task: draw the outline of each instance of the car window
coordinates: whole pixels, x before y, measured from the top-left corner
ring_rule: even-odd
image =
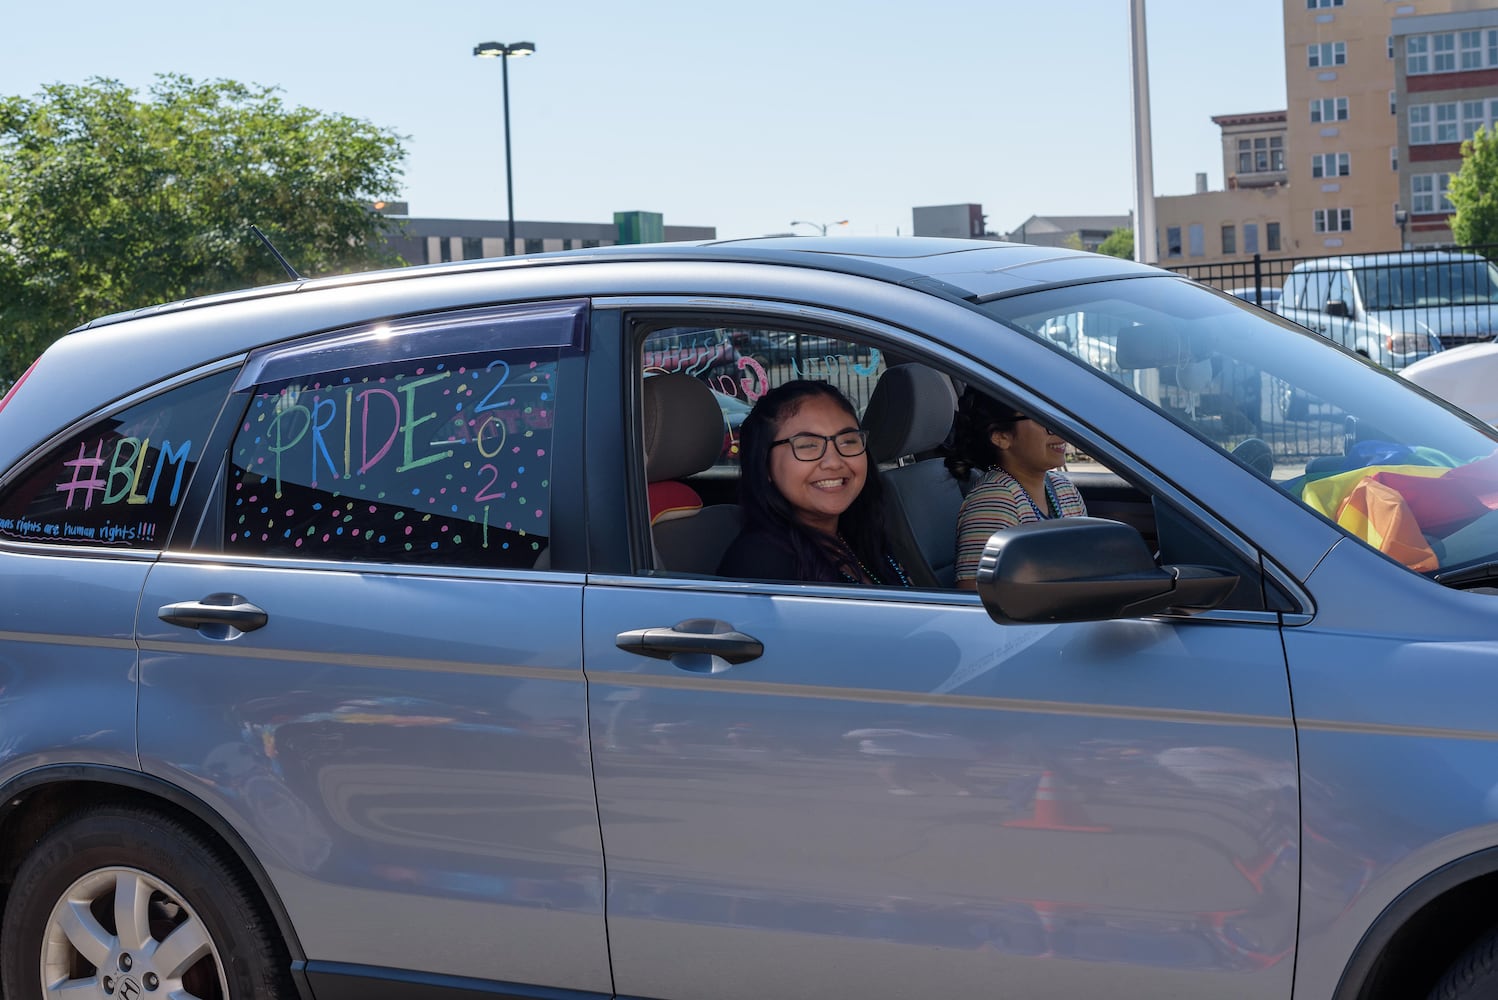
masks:
[[[230,390],[234,372],[225,372],[180,385],[89,423],[33,462],[0,493],[0,539],[125,549],[162,549],[207,438]]]
[[[958,545],[958,521],[964,495],[978,477],[953,478],[944,461],[951,420],[917,431],[929,418],[906,419],[875,412],[868,406],[883,378],[902,382],[907,367],[924,367],[952,388],[943,398],[950,407],[965,380],[908,357],[892,358],[854,335],[675,324],[648,326],[639,350],[643,379],[688,376],[709,386],[725,421],[704,435],[723,435],[716,448],[704,444],[698,451],[717,454],[680,483],[648,483],[656,570],[711,576],[717,572],[717,556],[741,526],[732,511],[740,496],[736,429],[756,398],[791,379],[806,378],[834,383],[852,401],[869,433],[869,453],[877,457],[889,538],[914,586],[929,589],[953,589]],[[1155,496],[1095,457],[1084,442],[1068,442],[1067,462],[1060,470],[1082,495],[1089,513],[1130,524],[1163,560],[1221,566],[1239,574],[1241,582],[1223,609],[1263,610],[1266,600],[1256,559],[1237,554],[1169,502]],[[1053,316],[1045,325],[1048,335],[1076,342],[1089,317],[1078,312]],[[929,410],[934,395],[929,378],[896,395],[914,410]],[[703,428],[678,419],[661,429],[681,453],[681,441],[704,434]],[[888,440],[927,435],[918,452],[894,455]]]
[[[1100,372],[1267,479],[1319,515],[1412,569],[1431,573],[1498,560],[1498,461],[1498,436],[1408,389],[1403,381],[1349,353],[1326,349],[1325,342],[1304,329],[1188,282],[1163,280],[1038,292],[994,301],[984,308]],[[1079,329],[1074,346],[1043,335],[1056,316],[1069,316]]]
[[[442,330],[370,331],[349,335],[260,361],[261,377],[248,391],[246,410],[231,447],[223,509],[222,548],[229,552],[357,561],[521,568],[544,564],[551,533],[551,454],[558,391],[558,362],[564,347],[544,345],[571,336],[572,318],[562,317],[564,328],[535,336],[536,317],[523,311],[506,316],[486,316]],[[405,350],[400,341],[420,336],[460,346],[450,353]],[[347,362],[333,366],[310,364],[330,358]]]
[[[1326,296],[1326,302],[1341,301],[1350,311],[1354,305],[1353,290],[1345,272],[1339,270],[1330,272],[1330,280],[1327,287]]]
[[[1301,307],[1313,311],[1323,311],[1328,300],[1330,287],[1334,271],[1324,270],[1314,270],[1306,274],[1306,286],[1302,296]]]
[[[683,373],[700,380],[711,389],[723,415],[722,444],[715,464],[720,472],[737,468],[737,430],[755,400],[771,389],[793,379],[813,379],[837,385],[861,413],[886,365],[880,349],[851,338],[825,332],[732,325],[660,325],[646,333],[641,348],[641,367],[645,377],[665,373]]]

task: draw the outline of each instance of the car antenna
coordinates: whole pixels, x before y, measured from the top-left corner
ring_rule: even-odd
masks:
[[[271,242],[269,238],[254,224],[250,224],[249,228],[264,244],[289,275],[292,280],[298,281],[305,280]]]

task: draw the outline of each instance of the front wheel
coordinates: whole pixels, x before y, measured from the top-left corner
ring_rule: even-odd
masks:
[[[20,866],[0,924],[0,975],[6,1000],[37,1000],[67,992],[84,996],[146,998],[154,995],[192,1000],[242,1000],[293,997],[288,960],[244,875],[224,861],[206,839],[178,822],[147,810],[121,806],[101,806],[74,815],[47,832]]]
[[[1498,995],[1498,929],[1487,933],[1457,959],[1427,996],[1427,1000],[1487,1000]]]

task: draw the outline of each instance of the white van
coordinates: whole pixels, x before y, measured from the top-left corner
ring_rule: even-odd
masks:
[[[1498,268],[1477,254],[1437,251],[1342,256],[1303,261],[1286,276],[1277,312],[1394,371],[1447,347],[1491,339],[1498,328]]]

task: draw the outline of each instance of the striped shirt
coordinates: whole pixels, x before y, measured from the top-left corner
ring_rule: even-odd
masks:
[[[1035,504],[1019,483],[1004,470],[997,468],[988,470],[964,499],[958,515],[956,577],[958,581],[974,579],[983,548],[994,532],[1017,524],[1037,521],[1048,518],[1048,501],[1043,497]],[[1047,482],[1061,517],[1086,516],[1086,508],[1080,493],[1065,475],[1053,470],[1046,473]]]

